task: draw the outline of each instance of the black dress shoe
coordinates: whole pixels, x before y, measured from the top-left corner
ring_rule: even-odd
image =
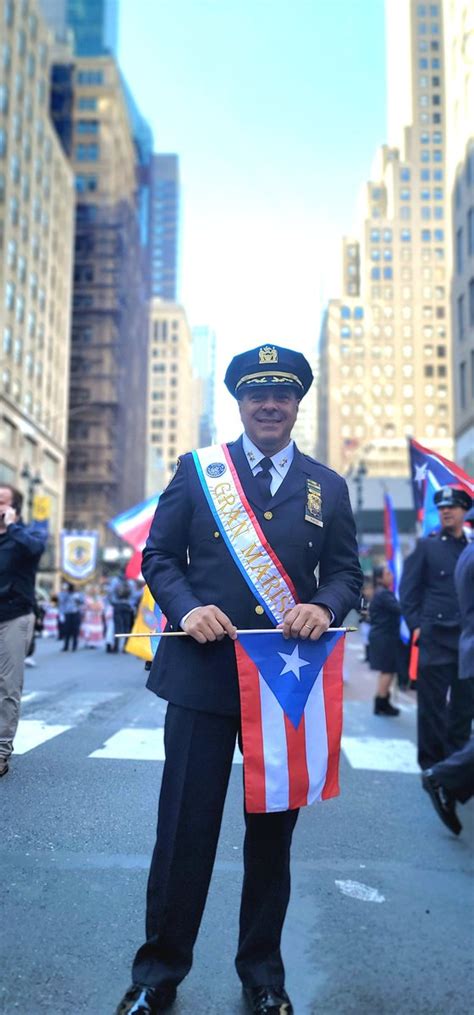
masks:
[[[458,836],[462,829],[462,825],[457,816],[455,808],[455,801],[445,789],[438,783],[434,774],[431,769],[427,769],[422,774],[422,783],[423,787],[428,793],[435,809],[443,823],[455,834]]]
[[[3,759],[0,762],[0,777],[1,777],[7,774],[9,770],[9,766],[8,761],[7,761]]]
[[[176,997],[176,988],[173,986],[148,987],[143,985],[132,985],[122,999],[116,1011],[115,1015],[151,1015],[168,1010],[173,1003]]]
[[[250,1010],[255,1015],[293,1015],[293,1006],[284,988],[273,986],[261,986],[259,987],[244,987],[244,994]]]

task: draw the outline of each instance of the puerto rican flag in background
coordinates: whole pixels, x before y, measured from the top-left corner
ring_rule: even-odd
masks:
[[[240,692],[246,811],[250,813],[274,812],[297,808],[339,795],[338,777],[342,719],[344,631],[326,632],[318,641],[287,639],[275,631],[266,633],[240,634],[235,644]]]

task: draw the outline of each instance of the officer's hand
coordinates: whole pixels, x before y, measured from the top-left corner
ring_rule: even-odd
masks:
[[[234,641],[237,636],[237,630],[225,613],[214,605],[206,606],[195,608],[185,621],[183,627],[186,633],[202,644],[222,639],[227,634]]]
[[[311,604],[298,604],[285,614],[283,624],[279,625],[285,638],[296,638],[316,640],[330,627],[331,619],[331,615],[327,607]]]

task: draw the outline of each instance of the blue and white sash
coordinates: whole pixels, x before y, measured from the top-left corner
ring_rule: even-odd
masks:
[[[202,488],[219,531],[235,563],[253,594],[275,625],[281,623],[286,612],[297,604],[297,594],[292,582],[274,551],[269,544],[247,499],[226,445],[216,445],[193,451],[193,458]]]

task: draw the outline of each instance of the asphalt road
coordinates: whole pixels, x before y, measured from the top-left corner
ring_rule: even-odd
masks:
[[[41,642],[37,651],[38,668],[27,670],[22,720],[10,773],[0,782],[1,843],[0,1004],[1,1015],[111,1015],[129,981],[130,961],[143,936],[145,884],[152,847],[162,765],[160,744],[165,705],[144,689],[143,664],[131,657],[86,650],[62,655],[56,643]],[[302,811],[295,834],[293,853],[293,891],[283,939],[288,988],[298,1015],[399,1015],[464,1015],[472,1007],[474,923],[473,874],[474,808],[472,802],[459,810],[465,829],[458,840],[443,827],[421,789],[414,758],[416,712],[412,694],[401,695],[402,715],[394,720],[371,715],[372,676],[360,660],[356,634],[347,646],[344,747],[341,763],[341,797]],[[180,989],[175,1015],[243,1014],[239,983],[233,967],[242,867],[242,766],[234,764],[213,881],[191,973]]]

